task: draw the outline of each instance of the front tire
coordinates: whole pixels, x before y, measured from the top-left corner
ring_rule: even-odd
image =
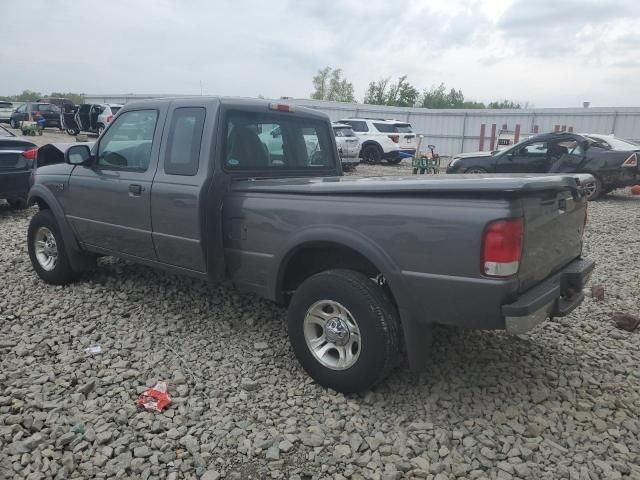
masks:
[[[592,182],[585,183],[584,186],[587,196],[587,200],[590,201],[594,200],[600,197],[603,193],[603,189],[602,182],[597,176],[593,175],[594,181]]]
[[[52,212],[48,209],[37,212],[29,224],[27,241],[29,256],[34,269],[40,278],[47,283],[54,285],[65,285],[78,280],[80,273],[73,270],[69,261],[62,236],[56,220]]]
[[[487,170],[481,167],[468,167],[470,168],[466,169],[464,173],[469,174],[484,174],[488,173]]]
[[[382,157],[382,153],[379,147],[375,145],[368,145],[363,148],[362,153],[362,158],[364,162],[370,165],[375,165],[381,162]]]
[[[97,129],[97,135],[100,136],[101,136],[105,129],[104,125],[100,124]]]
[[[288,313],[288,328],[290,340],[297,359],[308,374],[321,385],[345,393],[361,392],[370,388],[384,379],[399,354],[399,323],[397,311],[384,290],[365,275],[356,271],[337,269],[319,273],[307,279],[298,287],[290,303]]]

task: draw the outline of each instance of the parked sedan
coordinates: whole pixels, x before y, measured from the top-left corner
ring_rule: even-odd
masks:
[[[0,199],[6,199],[13,208],[25,208],[27,204],[26,201],[30,185],[29,180],[34,167],[34,163],[37,151],[36,145],[29,141],[15,135],[0,125]]]
[[[506,150],[488,155],[460,158],[454,158],[447,168],[447,173],[587,173],[594,177],[594,181],[588,185],[589,199],[594,199],[615,189],[640,183],[640,171],[638,167],[638,153],[633,150],[616,150],[607,145],[583,135],[561,132],[534,136]]]
[[[21,122],[30,120],[37,121],[43,117],[45,121],[44,127],[54,127],[61,128],[60,112],[60,108],[53,104],[49,103],[30,102],[22,105],[11,114],[10,123],[12,128],[19,128]]]

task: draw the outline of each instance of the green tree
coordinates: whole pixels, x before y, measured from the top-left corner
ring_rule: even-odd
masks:
[[[375,82],[370,82],[368,86],[367,92],[364,99],[365,104],[383,105],[387,104],[386,103],[387,88],[391,78],[383,78]]]
[[[41,98],[42,98],[42,94],[39,92],[28,90],[23,90],[23,92],[19,94],[14,96],[12,99],[19,102],[25,102],[36,101]]]
[[[379,105],[410,107],[414,106],[417,102],[419,97],[419,91],[407,81],[407,74],[399,77],[397,83],[390,84],[390,78],[383,78],[375,82],[370,82],[364,99],[364,103]]]
[[[355,102],[354,89],[353,84],[342,77],[342,69],[333,69],[329,66],[319,70],[312,80],[314,90],[311,95],[311,99],[322,100],[327,100],[343,102]]]
[[[502,99],[504,100],[494,101],[489,103],[488,106],[489,109],[520,109],[524,107],[518,102],[506,99]]]

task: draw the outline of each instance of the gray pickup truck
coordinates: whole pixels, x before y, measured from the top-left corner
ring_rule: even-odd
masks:
[[[304,369],[319,383],[343,392],[364,391],[382,379],[402,351],[414,367],[425,361],[431,326],[436,323],[479,329],[503,329],[515,333],[527,331],[548,317],[566,315],[583,300],[582,290],[595,264],[581,256],[587,206],[579,175],[343,177],[329,117],[313,110],[254,100],[195,97],[138,102],[125,105],[95,144],[51,145],[41,148],[29,200],[39,206],[28,229],[28,250],[34,269],[45,282],[58,285],[75,281],[104,254],[216,282],[225,280],[265,298],[288,306],[288,332],[294,352]],[[280,127],[280,142],[261,142],[261,134]]]

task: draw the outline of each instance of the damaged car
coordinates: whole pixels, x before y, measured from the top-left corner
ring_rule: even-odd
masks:
[[[504,151],[495,152],[490,155],[474,156],[454,159],[447,168],[447,173],[472,173],[476,174],[495,173],[587,173],[592,175],[593,179],[587,187],[589,201],[619,188],[623,188],[640,183],[640,171],[638,167],[638,152],[634,149],[624,150],[614,149],[610,144],[585,135],[563,132],[555,132],[534,136]]]

